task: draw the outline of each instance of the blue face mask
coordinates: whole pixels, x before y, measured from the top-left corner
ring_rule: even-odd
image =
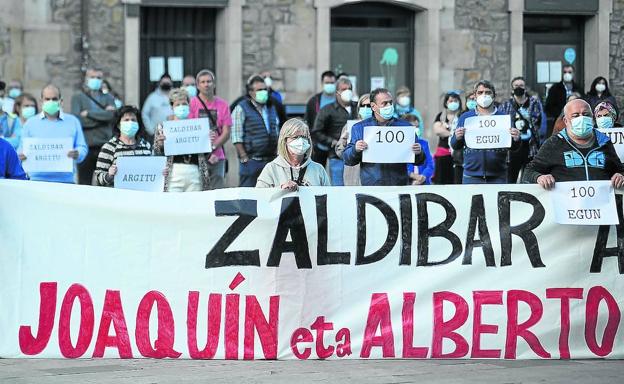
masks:
[[[175,107],[174,106],[173,111],[175,116],[179,119],[185,119],[189,116],[190,109],[188,105],[179,105]]]
[[[187,92],[191,98],[197,96],[197,90],[196,86],[192,85],[189,85],[185,87],[185,88]]]
[[[369,107],[361,107],[358,111],[360,118],[364,120],[369,118],[372,117],[372,109]]]
[[[123,106],[123,102],[119,99],[115,98],[114,100],[115,106],[118,110],[119,109]]]
[[[36,114],[36,110],[35,107],[31,106],[26,106],[21,109],[21,114],[24,119],[28,119]]]
[[[98,78],[89,78],[87,81],[87,87],[92,90],[95,91],[101,90],[102,80]]]
[[[580,138],[586,138],[590,137],[593,132],[593,119],[588,116],[579,116],[571,119],[571,126],[570,126],[572,133],[576,136]]]
[[[134,137],[138,131],[139,130],[139,126],[138,122],[134,121],[121,121],[120,124],[120,132],[125,135],[129,137]]]
[[[601,116],[596,118],[597,127],[603,129],[612,128],[614,127],[613,120],[610,116]]]
[[[385,107],[379,109],[379,113],[384,120],[388,120],[392,118],[394,114],[394,104],[393,106],[392,104]]]
[[[466,102],[466,105],[469,110],[474,110],[476,108],[477,104],[478,103],[474,100],[470,99]]]
[[[22,93],[21,89],[17,88],[11,88],[8,93],[8,96],[13,99],[14,99],[20,96]]]

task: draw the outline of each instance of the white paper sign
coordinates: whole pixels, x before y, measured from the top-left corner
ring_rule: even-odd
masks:
[[[380,88],[385,88],[385,77],[381,76],[382,77],[371,77],[370,81],[371,85],[371,91]]]
[[[553,61],[549,62],[549,71],[550,73],[549,78],[549,82],[560,82],[562,79],[562,62],[560,61]]]
[[[537,64],[537,82],[540,83],[548,83],[549,81],[549,74],[550,70],[549,66],[549,62],[545,61],[538,61]]]
[[[27,159],[23,163],[24,170],[29,173],[44,172],[73,172],[73,159],[68,156],[68,152],[73,150],[73,139],[69,137],[67,138],[23,138],[23,152]]]
[[[552,198],[552,202],[555,212],[555,219],[557,223],[562,224],[585,225],[615,225],[619,223],[617,214],[614,190],[609,180],[603,181],[558,182],[557,182],[553,191]]]
[[[167,60],[168,72],[171,77],[172,81],[182,81],[184,76],[183,65],[183,57],[169,57]]]
[[[616,151],[621,162],[624,162],[624,128],[611,128],[609,129],[599,129],[599,131],[608,135],[615,148]]]
[[[208,118],[200,118],[198,119],[189,119],[169,121],[163,122],[163,129],[166,139],[164,143],[165,156],[204,153],[212,152],[212,146],[210,138],[210,124]]]
[[[166,166],[166,156],[123,156],[116,159],[117,172],[114,178],[114,184],[115,188],[137,190],[155,192],[162,192],[164,189],[164,178],[163,171]]]
[[[362,162],[369,163],[413,163],[416,158],[411,147],[415,142],[415,128],[412,126],[404,126],[400,127],[388,126],[384,127],[380,126],[366,126],[363,131],[363,140],[368,144],[368,148],[363,151]]]
[[[149,77],[151,82],[159,81],[161,76],[165,73],[165,61],[164,57],[149,57]]]
[[[510,130],[511,124],[511,120],[509,115],[489,115],[485,116],[476,116],[468,118],[464,122],[466,146],[473,149],[486,149],[507,148],[511,147],[512,141]]]

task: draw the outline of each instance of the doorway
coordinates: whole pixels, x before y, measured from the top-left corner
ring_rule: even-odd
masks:
[[[331,46],[330,50],[331,68],[336,74],[347,73],[353,82],[354,93],[360,95],[369,92],[373,89],[381,87],[389,89],[393,94],[398,87],[406,85],[413,91],[414,55],[414,12],[406,8],[378,2],[368,2],[364,3],[349,4],[334,8],[331,12]]]
[[[584,83],[584,32],[585,18],[580,16],[524,15],[524,71],[526,75],[527,85],[534,91],[538,93],[543,102],[551,85],[560,81],[562,74],[562,65],[571,64],[575,67],[575,77],[574,81],[582,87]]]
[[[148,94],[155,89],[162,74],[167,73],[171,76],[175,86],[179,86],[184,76],[189,74],[194,76],[198,71],[205,68],[215,71],[215,62],[216,8],[208,8],[141,7],[140,16],[140,100],[144,101]]]

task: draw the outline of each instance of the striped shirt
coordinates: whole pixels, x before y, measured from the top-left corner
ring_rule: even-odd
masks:
[[[98,156],[94,176],[99,186],[113,186],[114,178],[108,174],[109,168],[115,163],[116,159],[122,156],[152,156],[151,144],[144,139],[141,139],[137,144],[131,145],[126,144],[116,137],[114,137],[103,145]]]

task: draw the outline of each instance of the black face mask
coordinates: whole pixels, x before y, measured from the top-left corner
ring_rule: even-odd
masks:
[[[160,84],[160,89],[164,91],[170,91],[172,88],[172,84],[168,83],[162,83],[164,84]]]
[[[525,95],[526,91],[524,88],[520,87],[513,89],[513,95],[516,96],[520,97]]]

